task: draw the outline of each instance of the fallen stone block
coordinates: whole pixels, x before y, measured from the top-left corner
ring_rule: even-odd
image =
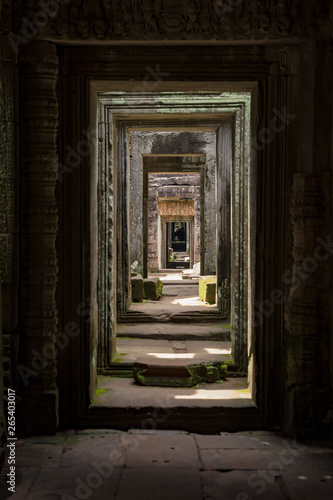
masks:
[[[199,364],[184,363],[184,359],[180,360],[164,360],[163,363],[149,362],[149,363],[145,360],[135,362],[133,368],[133,375],[136,382],[142,385],[149,386],[174,387],[192,387],[205,380],[207,373],[207,369],[205,365]]]
[[[227,376],[228,372],[228,366],[225,361],[219,362],[221,361],[215,361],[217,362],[213,362],[213,366],[217,368],[219,372],[219,378],[223,380],[225,380]]]
[[[144,298],[147,299],[153,300],[157,300],[161,297],[163,288],[163,284],[161,280],[157,277],[155,278],[147,278],[143,280],[144,292]]]
[[[216,276],[202,276],[199,280],[199,300],[205,302],[205,303],[214,304],[216,303]]]
[[[220,374],[219,369],[215,366],[207,366],[207,373],[205,379],[206,382],[211,383],[218,382],[216,381],[220,380]]]
[[[138,275],[131,278],[132,290],[132,301],[141,302],[143,301],[144,295],[144,286],[143,281],[144,281],[141,275],[139,273]]]

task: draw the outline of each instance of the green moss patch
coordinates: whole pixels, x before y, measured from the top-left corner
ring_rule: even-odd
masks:
[[[95,398],[100,396],[106,393],[108,391],[105,389],[100,388],[96,390],[95,394]]]

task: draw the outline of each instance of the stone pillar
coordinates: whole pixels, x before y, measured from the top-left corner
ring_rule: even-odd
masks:
[[[329,346],[328,323],[327,263],[331,255],[326,235],[328,198],[328,179],[325,173],[318,174],[310,173],[298,173],[294,175],[291,203],[291,210],[293,233],[293,268],[290,274],[291,285],[286,313],[287,387],[285,415],[285,431],[293,435],[301,436],[324,437],[316,434],[322,432],[323,422],[330,406],[329,385]],[[288,273],[285,273],[285,283],[289,280]]]
[[[4,450],[1,445],[5,442],[5,424],[3,397],[5,387],[16,389],[10,376],[12,361],[10,357],[10,340],[9,331],[13,326],[12,318],[17,319],[15,314],[17,299],[17,272],[13,274],[14,251],[14,238],[17,238],[17,229],[14,218],[15,190],[15,163],[16,116],[14,103],[17,86],[17,75],[16,56],[7,37],[0,33],[0,167],[0,466],[4,454]],[[4,28],[3,21],[9,21],[4,10],[2,13],[0,8],[0,32]],[[4,19],[1,14],[5,14]]]
[[[21,208],[21,321],[21,359],[22,363],[19,368],[21,387],[21,424],[23,429],[30,434],[56,432],[58,425],[58,392],[56,382],[56,362],[55,337],[57,333],[57,312],[55,296],[56,291],[58,267],[56,248],[56,237],[58,226],[58,214],[55,197],[58,165],[57,147],[58,105],[56,90],[58,71],[58,59],[55,46],[46,42],[29,42],[20,55],[21,103],[21,177],[22,181]]]
[[[5,453],[4,447],[1,444],[5,442],[6,424],[4,413],[5,409],[4,408],[4,386],[3,381],[4,379],[3,366],[2,362],[3,358],[2,335],[2,285],[0,281],[0,358],[1,362],[0,367],[0,422],[0,467],[2,467],[4,461]]]
[[[188,222],[186,222],[186,251],[189,252],[192,250],[190,246],[190,242],[191,240],[190,235],[191,237],[190,230],[190,223]]]

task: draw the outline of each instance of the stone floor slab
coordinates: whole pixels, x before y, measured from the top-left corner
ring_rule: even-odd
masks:
[[[7,475],[9,471],[8,469],[8,465],[6,465],[1,472],[0,479],[0,499],[3,500],[7,499],[14,500],[20,500],[24,499],[28,491],[30,491],[36,477],[40,469],[36,467],[23,467],[16,470],[16,475],[15,479],[16,483],[15,493],[8,491],[8,486],[7,482],[8,478]],[[52,466],[53,473],[54,475],[54,469]],[[26,461],[26,465],[30,464]],[[41,466],[41,463],[38,464]]]
[[[116,493],[122,471],[121,467],[115,467],[109,462],[96,460],[88,467],[60,467],[55,475],[53,469],[43,469],[39,471],[31,489],[35,495],[41,492],[49,491],[53,494],[57,493],[66,494],[75,498],[89,498],[114,499]]]
[[[231,343],[228,341],[224,341],[214,340],[210,341],[206,340],[204,341],[190,340],[186,341],[186,345],[188,352],[201,352],[205,349],[208,353],[210,349],[211,350],[218,351],[219,354],[231,354]]]
[[[276,470],[280,470],[280,459],[277,453],[262,450],[240,449],[200,449],[200,455],[204,465],[204,469],[209,470],[254,470],[258,469],[262,470],[267,469]]]
[[[180,435],[149,435],[144,441],[139,442],[135,450],[131,450],[128,446],[126,449],[126,460],[127,468],[139,467],[150,468],[173,468],[194,469],[199,470],[201,466],[195,441],[192,435]]]
[[[331,471],[326,471],[306,467],[302,464],[300,464],[295,467],[288,469],[282,473],[282,481],[290,500],[306,500],[311,499],[332,500],[333,496],[333,469],[331,463]]]
[[[130,345],[130,340],[126,346],[124,342],[120,349],[117,345],[117,353],[124,353],[136,356],[137,357],[143,354],[147,354],[147,356],[153,356],[159,353],[173,353],[171,346],[168,345],[164,347],[157,346],[152,343],[150,345],[142,346],[137,345],[135,346]]]
[[[120,347],[123,346],[127,347],[130,346],[135,346],[148,347],[155,346],[168,348],[170,344],[168,340],[154,339],[132,338],[117,338],[117,348],[120,352],[121,351]]]
[[[244,471],[230,471],[226,472],[208,471],[204,471],[200,473],[201,481],[202,479],[203,497],[206,500],[252,500],[256,499],[261,500],[286,500],[285,496],[281,490],[276,479],[278,474],[274,472],[268,477],[269,481],[265,481],[260,476],[256,475],[257,472],[251,474]]]
[[[60,433],[54,437],[40,437],[18,440],[16,451],[17,462],[21,462],[16,472],[16,494],[7,491],[5,466],[0,475],[1,499],[20,500],[76,500],[80,499],[105,500],[165,500],[204,500],[262,500],[331,500],[333,496],[333,448],[301,443],[269,431],[254,431],[205,436],[190,434],[183,431],[154,431],[133,429],[129,432],[109,430],[88,430]],[[111,449],[114,453],[112,461],[107,459]],[[63,447],[66,451],[60,459],[59,454]]]
[[[17,441],[16,452],[16,468],[26,467],[27,465],[30,467],[40,467],[41,460],[45,466],[51,467],[51,466],[55,467],[59,466],[63,449],[62,442],[55,444],[50,444],[34,442],[30,440],[21,440]]]
[[[245,436],[235,436],[231,435],[225,436],[214,436],[210,435],[208,436],[196,434],[195,437],[199,449],[265,449],[272,446],[268,441],[257,438],[259,437]]]
[[[203,362],[211,362],[226,359],[231,359],[231,346],[229,341],[177,341],[138,339],[123,339],[117,339],[117,362],[124,363],[134,362],[141,358],[146,358],[147,361],[156,359],[178,359],[187,358],[192,360],[196,363]],[[177,352],[178,348],[182,352]]]
[[[183,470],[169,469],[161,469],[142,468],[138,469],[125,469],[121,478],[119,489],[117,493],[116,500],[129,500],[133,499],[138,500],[202,500],[200,477],[198,471],[182,469]]]
[[[94,435],[98,436],[103,435],[112,435],[115,437],[120,437],[127,434],[127,432],[116,429],[83,429],[85,430],[80,430],[74,431],[68,435]]]
[[[117,339],[124,338],[141,338],[145,340],[150,339],[156,340],[173,339],[184,340],[185,338],[197,340],[206,340],[210,341],[214,338],[219,339],[230,339],[230,325],[227,323],[205,321],[204,323],[199,323],[194,320],[193,322],[181,323],[168,322],[158,323],[154,322],[148,323],[118,324],[117,327]]]
[[[67,437],[64,444],[64,449],[61,457],[60,466],[65,467],[90,466],[93,461],[101,462],[102,461],[115,461],[114,465],[117,465],[117,457],[124,457],[124,450],[121,444],[121,435],[117,434],[104,433],[100,434],[92,434],[88,435],[76,434],[77,435]]]
[[[143,435],[147,434],[152,435],[169,435],[167,436],[176,435],[190,435],[190,432],[181,430],[166,430],[146,429],[133,428],[128,431],[129,436],[131,434],[138,434]]]
[[[173,314],[184,313],[190,313],[200,311],[205,312],[209,310],[212,311],[217,311],[217,306],[214,304],[210,305],[202,303],[199,299],[199,287],[197,283],[196,285],[187,283],[178,286],[176,285],[166,285],[163,291],[164,295],[157,301],[147,300],[141,303],[135,302],[130,305],[129,310],[139,312],[155,315],[156,313],[161,314],[165,314],[169,316]]]
[[[247,389],[247,382],[245,378],[235,378],[222,383],[202,384],[198,388],[166,387],[156,387],[142,386],[135,383],[133,379],[123,379],[104,376],[100,376],[98,382],[99,388],[106,390],[94,401],[92,406],[99,407],[119,408],[134,407],[140,408],[150,406],[157,408],[196,407],[211,408],[212,404],[217,407],[230,407],[237,408],[255,406]]]

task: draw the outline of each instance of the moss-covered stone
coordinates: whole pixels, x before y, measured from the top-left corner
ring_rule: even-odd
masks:
[[[147,299],[153,300],[157,300],[161,297],[163,288],[163,284],[161,280],[157,277],[153,278],[147,278],[143,280],[144,294],[144,298]]]
[[[100,388],[96,390],[95,394],[95,398],[100,396],[106,393],[106,389],[105,389]]]
[[[133,378],[133,370],[110,370],[107,375],[113,378]]]
[[[234,360],[232,359],[228,360],[226,360],[223,362],[227,365],[228,371],[229,372],[239,372],[239,366],[235,364]]]
[[[218,368],[214,366],[208,366],[207,368],[207,372],[205,380],[207,381],[205,382],[212,383],[217,382],[220,378],[220,373]]]
[[[182,365],[171,360],[159,365],[151,363],[137,361],[134,365],[133,370],[133,376],[137,383],[147,386],[176,387],[193,387],[204,380],[207,372],[206,368],[203,364],[191,365]]]
[[[201,363],[193,365],[188,365],[188,370],[191,374],[195,381],[196,379],[198,384],[206,379],[207,372],[207,368],[205,364]]]
[[[220,378],[224,380],[226,379],[228,371],[228,365],[224,362],[226,361],[215,361],[213,364],[213,366],[217,368],[219,372]]]
[[[166,360],[160,364],[148,363],[144,359],[141,363],[139,359],[134,365],[133,372],[133,377],[139,384],[148,386],[183,387],[193,387],[203,382],[214,383],[232,377],[244,377],[248,375],[240,371],[238,367],[234,364],[233,360],[221,361],[216,361],[208,363],[188,364],[183,364],[178,360]],[[229,367],[232,370],[236,369],[238,371],[229,371]]]
[[[142,302],[144,297],[144,287],[143,280],[142,276],[138,274],[138,275],[131,278],[132,290],[132,301]]]
[[[216,276],[201,276],[199,279],[199,300],[204,302],[207,303],[212,304],[216,303]]]

